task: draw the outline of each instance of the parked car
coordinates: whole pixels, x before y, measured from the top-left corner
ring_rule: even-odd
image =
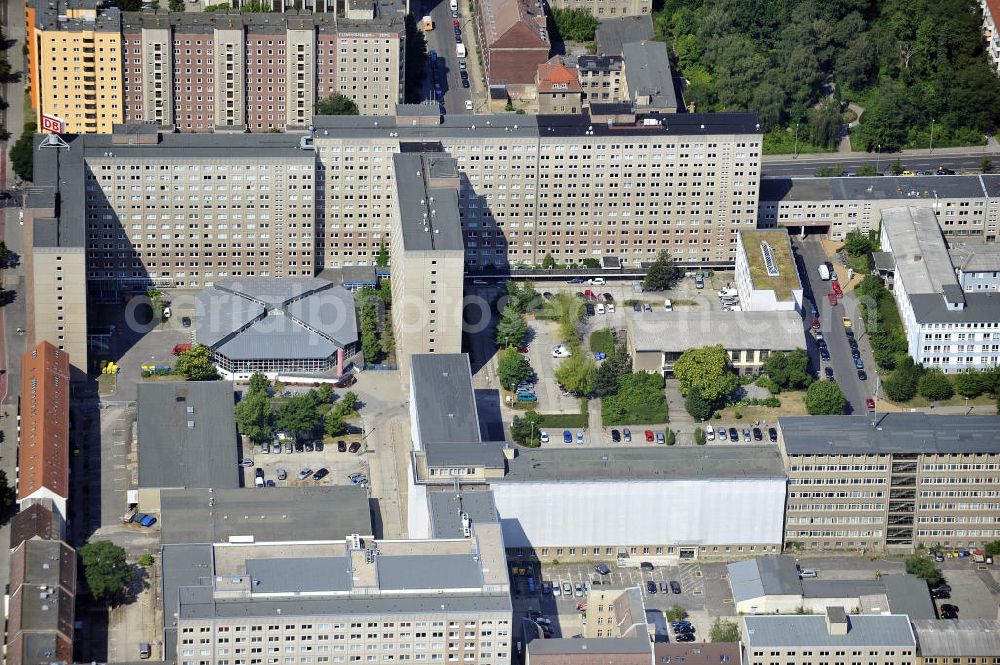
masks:
[[[285,469],[279,467],[276,471],[276,475],[278,480],[286,480],[287,478],[287,473]]]
[[[874,399],[871,397],[867,397],[866,400],[866,405],[867,409],[872,410],[876,409],[876,404]]]
[[[749,427],[744,427],[742,431],[743,439],[744,442],[750,442],[751,440],[751,432]]]
[[[611,433],[611,437],[613,442],[617,443],[621,441],[621,434],[619,430],[617,429],[612,429]]]
[[[640,563],[640,569],[646,571],[650,571],[654,570],[654,566],[651,562],[645,561],[644,561]]]
[[[768,433],[769,441],[773,443],[777,442],[777,430],[773,427],[768,427]]]
[[[251,467],[255,464],[252,458],[241,458],[238,463],[240,467]]]
[[[571,351],[564,345],[560,344],[553,347],[552,354],[552,358],[567,358],[572,355]]]
[[[564,443],[572,443],[572,433],[568,430],[564,430],[563,435],[563,439]]]
[[[585,306],[587,316],[591,316],[591,317],[595,315],[595,309],[593,305],[588,303]]]
[[[157,518],[141,512],[136,512],[130,519],[131,522],[138,524],[143,527],[150,527],[156,523]]]
[[[337,450],[342,453],[347,451],[347,445],[345,441],[340,439],[337,443]]]
[[[850,328],[854,325],[853,324],[852,320],[848,317],[844,317],[843,316],[842,321],[844,328]]]
[[[726,427],[720,427],[718,430],[718,440],[721,442],[729,441],[728,440]]]
[[[316,452],[322,452],[324,449],[324,445],[322,441],[318,440],[314,442],[314,448]]]
[[[830,291],[827,295],[828,300],[831,306],[835,306],[837,304],[838,300],[836,293]]]
[[[584,589],[582,583],[578,583],[575,585],[574,594],[577,597],[584,597]]]
[[[350,453],[356,453],[360,451],[361,445],[359,442],[354,442],[350,444],[349,449],[348,449]]]
[[[584,280],[582,278],[578,277],[573,277],[565,281],[568,284],[582,284]]]
[[[305,442],[303,445],[305,453],[306,452],[313,452],[314,450],[314,446],[312,442]]]
[[[576,440],[577,444],[583,444],[584,442],[584,435],[583,431],[578,431],[576,434]]]
[[[693,633],[679,633],[675,635],[675,642],[691,642],[695,641],[695,637]]]
[[[312,478],[315,482],[323,479],[329,474],[329,470],[326,468],[320,468],[313,474]]]
[[[640,312],[642,311],[642,307],[641,303],[637,302],[633,302],[633,311],[636,312]]]
[[[730,441],[737,443],[739,442],[739,433],[735,427],[729,427],[729,433]]]
[[[645,438],[646,442],[653,442],[654,440],[654,436],[652,431],[650,430],[645,430]]]
[[[824,368],[824,373],[827,380],[834,381],[834,371],[832,367],[828,366]]]
[[[668,586],[666,582],[665,581],[661,581],[659,590],[663,593],[668,593]]]
[[[541,431],[540,434],[540,442],[543,443],[549,443],[549,436],[547,432],[545,431]]]
[[[605,564],[601,563],[596,565],[595,565],[594,569],[598,574],[603,575],[607,575],[611,572],[610,568]]]
[[[268,442],[263,442],[261,445],[261,454],[270,454],[270,443]]]
[[[702,276],[698,274],[695,278],[695,283],[696,289],[700,289],[699,290],[704,288],[704,280]]]
[[[181,318],[183,328],[187,328],[191,327],[192,322],[190,317],[185,316]]]
[[[625,443],[630,443],[632,439],[630,430],[627,428],[623,428],[623,439]]]
[[[588,284],[593,285],[606,285],[606,279],[599,277],[595,277],[597,278],[592,278],[587,281]]]
[[[705,427],[706,440],[710,441],[715,440],[715,432],[713,426],[709,425]]]
[[[763,436],[762,431],[759,427],[753,427],[752,432],[754,441],[759,442],[763,440]]]
[[[358,472],[356,472],[349,475],[348,478],[353,485],[363,485],[367,484],[368,480],[365,474]]]
[[[821,326],[819,318],[818,317],[813,319],[810,326],[810,328],[815,330],[820,328]]]
[[[657,586],[656,582],[652,581],[647,581],[646,588],[647,586],[647,592],[652,595],[657,593]]]
[[[306,467],[298,473],[298,480],[304,480],[312,474],[312,468]]]
[[[681,594],[682,590],[679,582],[675,581],[671,581],[670,584],[671,591],[675,594]]]
[[[656,432],[656,442],[659,444],[665,444],[665,436],[663,432]]]
[[[273,479],[270,479],[266,480],[265,485],[268,488],[272,488],[276,487],[276,483]]]
[[[864,365],[863,361],[860,357],[854,359],[855,361],[855,365],[858,370],[864,369]]]
[[[858,369],[857,374],[858,379],[863,381],[867,380],[867,376],[866,372],[862,369]]]
[[[596,306],[596,313],[602,315],[606,313],[605,305],[599,302]]]

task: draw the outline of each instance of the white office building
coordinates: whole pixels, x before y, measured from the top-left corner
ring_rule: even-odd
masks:
[[[997,364],[1000,359],[1000,293],[993,291],[965,291],[958,281],[937,219],[931,209],[906,206],[882,210],[881,248],[892,253],[895,264],[893,291],[905,329],[909,353],[916,362],[951,373],[969,369],[983,369]]]

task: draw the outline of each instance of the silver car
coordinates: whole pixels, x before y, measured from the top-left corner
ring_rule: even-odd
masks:
[[[298,473],[298,479],[303,480],[310,476],[313,472],[312,469],[307,467]]]

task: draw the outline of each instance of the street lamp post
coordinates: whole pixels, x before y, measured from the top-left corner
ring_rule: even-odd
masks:
[[[936,120],[932,119],[931,124],[930,134],[929,149],[929,153],[933,153],[933,144],[934,126]]]
[[[877,156],[876,175],[880,175],[880,170],[879,166],[880,162],[880,152],[881,146],[879,143],[877,146]]]
[[[795,135],[793,151],[793,159],[797,157],[797,138],[799,127],[799,121],[797,121],[795,128]]]

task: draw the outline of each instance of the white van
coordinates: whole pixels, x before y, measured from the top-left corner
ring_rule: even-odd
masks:
[[[450,10],[454,12],[458,10],[458,5],[457,0],[450,0]]]
[[[664,305],[666,311],[671,311],[673,310],[672,305],[672,301],[669,299],[665,299],[664,304]]]
[[[712,426],[708,425],[705,430],[706,434],[706,438],[709,442],[715,440],[715,432]]]
[[[817,578],[817,571],[813,569],[801,569],[799,573],[799,577],[803,579],[808,578]]]

